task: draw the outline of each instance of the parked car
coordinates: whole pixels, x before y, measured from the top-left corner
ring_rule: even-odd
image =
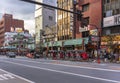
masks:
[[[15,58],[16,56],[17,55],[13,52],[7,52],[6,56],[11,58]]]

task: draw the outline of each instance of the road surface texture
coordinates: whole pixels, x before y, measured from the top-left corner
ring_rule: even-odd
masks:
[[[32,59],[25,57],[10,58],[3,56],[1,56],[0,59],[0,83],[120,83],[120,65],[118,64],[104,63],[99,64],[97,63],[85,62],[81,62],[67,61],[59,60],[41,59]]]

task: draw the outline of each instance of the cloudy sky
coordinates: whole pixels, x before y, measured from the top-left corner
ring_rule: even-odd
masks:
[[[0,3],[0,20],[1,18],[4,13],[13,14],[13,18],[20,19],[24,20],[25,28],[26,29],[27,29],[31,32],[29,33],[34,33],[35,31],[34,30],[35,26],[34,23],[35,25],[34,20],[34,15],[35,5],[29,3],[23,2],[19,0],[1,0]]]

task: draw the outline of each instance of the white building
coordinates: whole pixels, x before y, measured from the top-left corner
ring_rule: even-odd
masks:
[[[39,44],[40,40],[40,30],[44,29],[45,27],[49,27],[55,25],[56,21],[56,13],[55,9],[49,8],[44,6],[38,5],[36,5],[35,12],[35,27],[36,39],[35,37],[36,41],[36,44]],[[35,1],[39,2],[49,5],[56,6],[56,2],[58,1],[54,0],[37,0]]]
[[[9,42],[13,41],[14,40],[13,37],[18,34],[15,32],[5,32],[5,37],[4,46],[9,46]]]
[[[35,48],[34,41],[35,43],[33,36],[32,38],[31,34],[23,32],[19,33],[15,32],[5,32],[5,36],[4,47],[9,46],[13,46],[17,48],[21,47],[22,48],[34,49]]]

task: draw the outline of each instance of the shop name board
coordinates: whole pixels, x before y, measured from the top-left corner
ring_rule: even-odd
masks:
[[[84,26],[85,27],[79,27],[79,32],[81,32],[88,31],[88,27]]]
[[[103,22],[104,20],[103,26],[106,27],[118,25],[120,25],[120,14],[118,15],[117,15],[109,17],[104,18],[104,19]]]
[[[90,35],[93,35],[98,36],[98,30],[96,29],[92,30],[90,30]]]

